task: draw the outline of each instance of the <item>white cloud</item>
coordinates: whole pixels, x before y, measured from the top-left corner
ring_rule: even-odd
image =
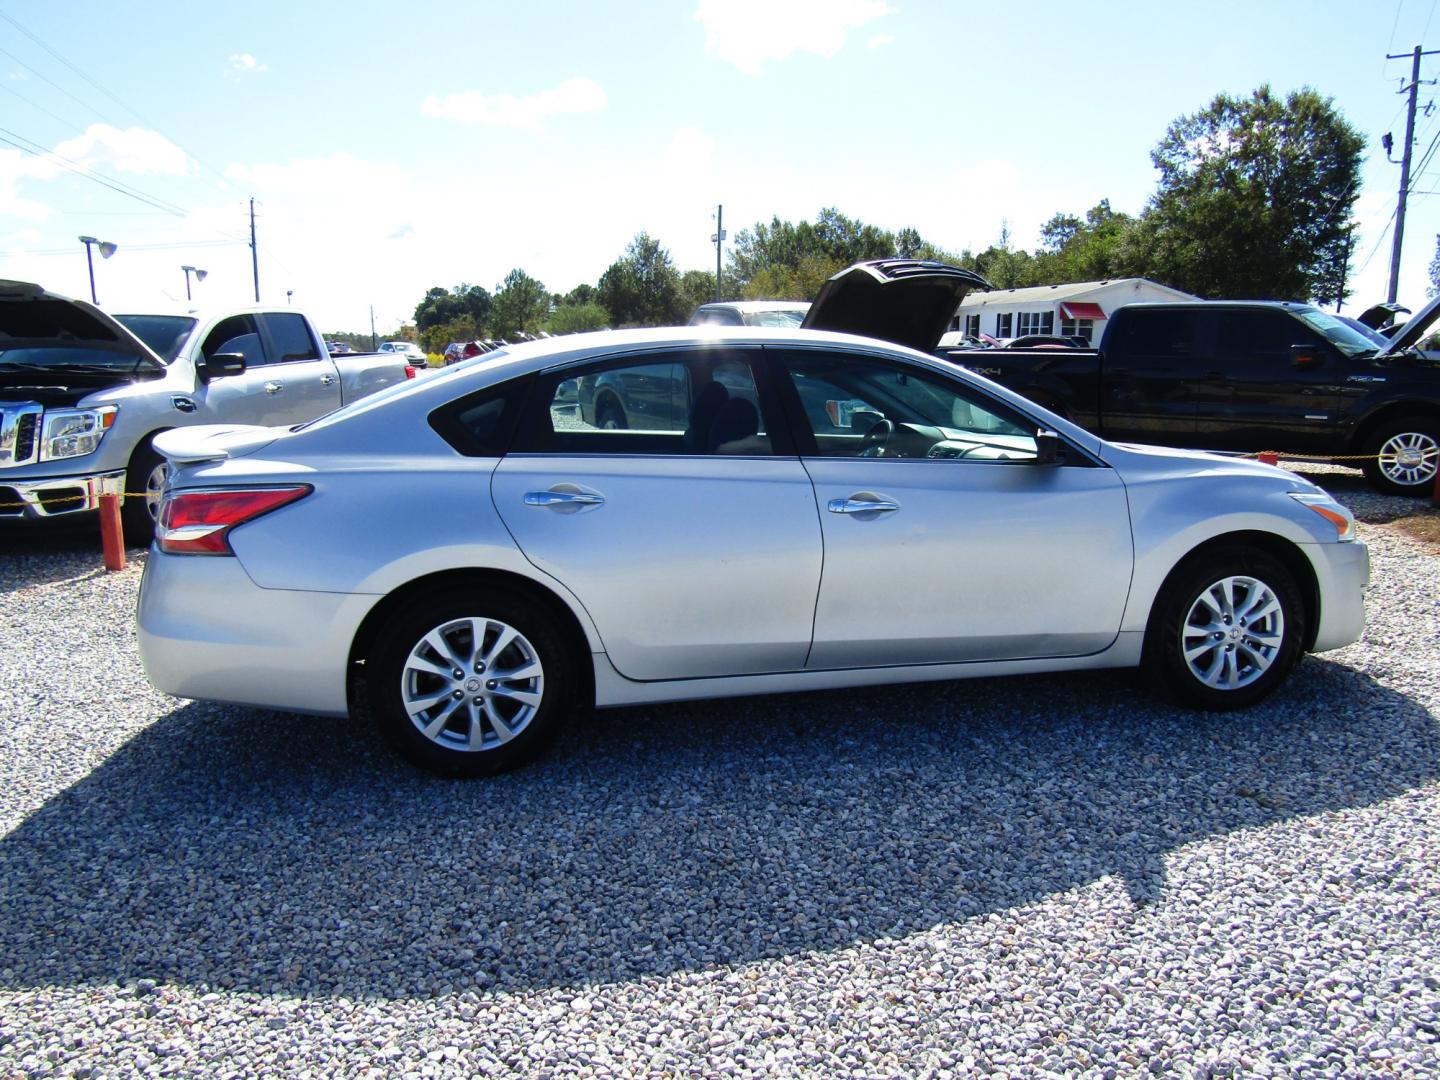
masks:
[[[190,164],[184,151],[159,133],[138,128],[122,130],[103,124],[93,124],[82,135],[59,144],[55,149],[56,155],[91,168],[106,163],[121,172],[184,176],[190,174]]]
[[[432,94],[422,103],[421,110],[424,115],[470,124],[538,130],[546,118],[563,114],[599,112],[607,106],[608,100],[603,90],[594,80],[584,77],[574,77],[552,88],[527,97],[517,97],[508,94],[486,95],[474,90],[445,96]]]
[[[873,36],[869,39],[866,47],[872,50],[888,46],[894,44],[896,40],[894,35],[885,34]]]
[[[750,75],[759,75],[762,61],[781,61],[796,52],[805,52],[831,58],[845,46],[849,33],[880,17],[896,13],[884,0],[700,0],[694,16],[706,29],[705,50]]]
[[[231,71],[239,75],[263,73],[268,70],[268,65],[259,61],[250,53],[239,53],[229,56],[229,62]]]

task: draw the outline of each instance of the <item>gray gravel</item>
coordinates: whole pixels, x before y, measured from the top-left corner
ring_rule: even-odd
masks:
[[[1247,715],[1210,716],[1161,705],[1127,673],[1055,676],[605,711],[526,771],[486,782],[447,782],[416,774],[348,723],[177,701],[150,690],[136,660],[130,623],[143,555],[123,574],[105,574],[93,539],[0,536],[0,1076],[444,1076],[506,1071],[544,1075],[1435,1075],[1440,1057],[1440,558],[1381,523],[1418,505],[1367,493],[1354,474],[1313,471],[1361,514],[1374,562],[1369,632],[1358,645],[1304,662],[1281,694]]]

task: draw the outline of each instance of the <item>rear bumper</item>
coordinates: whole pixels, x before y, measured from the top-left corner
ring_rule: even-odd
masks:
[[[364,615],[380,597],[304,591],[264,589],[255,584],[235,558],[167,555],[153,548],[145,565],[137,610],[138,646],[148,678],[157,689],[176,696],[286,711],[341,716],[348,712],[347,681],[350,648]]]
[[[125,471],[121,470],[97,474],[22,480],[6,478],[0,473],[0,518],[49,518],[97,510],[101,494],[124,494]]]
[[[1369,551],[1362,542],[1306,545],[1305,549],[1316,573],[1320,599],[1320,610],[1315,642],[1311,651],[1321,652],[1351,644],[1360,638],[1365,626],[1364,593],[1369,581]]]

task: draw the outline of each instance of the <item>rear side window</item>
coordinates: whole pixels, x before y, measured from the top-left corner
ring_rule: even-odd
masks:
[[[1158,366],[1165,366],[1169,363],[1177,364],[1193,355],[1196,319],[1195,312],[1182,309],[1136,309],[1125,312],[1116,331],[1116,340],[1111,347],[1129,357],[1146,360]]]
[[[269,333],[274,351],[274,363],[321,359],[320,355],[303,316],[296,314],[272,313],[262,316]]]
[[[503,456],[508,448],[518,415],[532,378],[520,378],[484,389],[443,407],[430,415],[430,422],[435,431],[460,454],[473,457]]]

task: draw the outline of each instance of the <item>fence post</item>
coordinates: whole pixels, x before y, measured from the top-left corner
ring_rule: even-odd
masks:
[[[115,571],[124,570],[126,563],[119,495],[108,493],[99,496],[101,538],[106,570]]]
[[[1278,465],[1278,453],[1271,451],[1265,451],[1257,454],[1257,460],[1261,463],[1271,465]]]

